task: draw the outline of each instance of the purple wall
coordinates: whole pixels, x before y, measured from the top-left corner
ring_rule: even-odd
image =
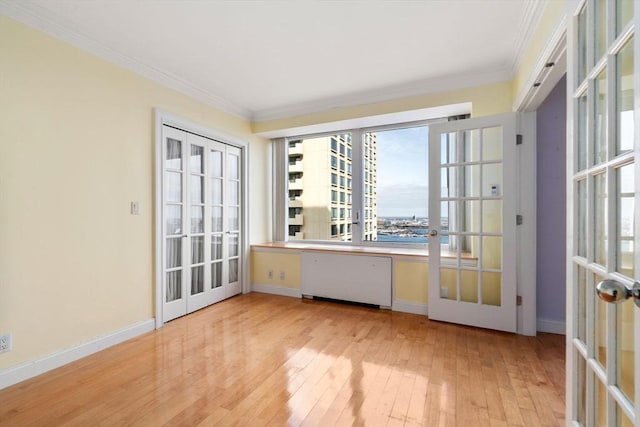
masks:
[[[537,315],[539,320],[565,321],[566,255],[566,208],[566,185],[565,180],[566,158],[566,77],[563,77],[537,110]]]

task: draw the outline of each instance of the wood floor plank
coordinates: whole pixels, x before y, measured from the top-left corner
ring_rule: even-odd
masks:
[[[564,337],[550,334],[528,337],[431,321],[427,317],[363,307],[253,293],[233,298],[171,322],[164,327],[32,379],[0,391],[0,426],[91,426],[95,425],[166,426],[329,426],[542,426],[564,425]]]

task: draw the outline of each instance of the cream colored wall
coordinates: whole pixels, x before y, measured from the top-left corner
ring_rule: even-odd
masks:
[[[427,304],[428,300],[428,261],[408,261],[395,259],[394,262],[394,276],[395,298],[397,300]]]
[[[522,91],[529,88],[524,88],[534,71],[535,66],[547,45],[548,41],[558,26],[565,15],[567,10],[567,0],[548,0],[538,25],[524,50],[524,54],[519,67],[516,71],[513,80],[513,93],[515,97]]]
[[[251,255],[251,283],[253,284],[281,286],[296,289],[300,289],[301,283],[301,257],[299,252],[288,252],[262,251],[252,250]],[[269,271],[273,272],[272,278],[269,277]],[[280,279],[282,272],[284,275],[284,279]]]
[[[0,237],[0,331],[13,333],[13,350],[0,355],[0,370],[72,346],[154,317],[154,285],[153,280],[154,108],[158,107],[181,117],[236,136],[250,142],[249,186],[251,211],[250,230],[252,243],[268,240],[268,197],[267,142],[252,135],[249,123],[192,99],[4,17],[0,16]],[[140,216],[132,216],[129,212],[130,201],[140,202]]]
[[[511,111],[512,97],[512,85],[510,81],[457,90],[430,94],[371,104],[362,105],[351,107],[334,109],[323,112],[287,118],[253,123],[253,132],[259,133],[343,120],[420,109],[468,102],[472,102],[472,113],[473,117],[502,113]]]

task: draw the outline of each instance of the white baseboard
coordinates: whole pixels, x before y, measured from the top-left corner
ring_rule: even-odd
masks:
[[[406,301],[398,300],[393,300],[392,310],[395,311],[423,315],[428,315],[428,308],[427,304]]]
[[[566,323],[563,321],[552,320],[538,319],[537,322],[537,330],[540,332],[551,333],[565,335],[566,333]]]
[[[253,292],[258,292],[291,297],[301,298],[302,296],[301,290],[297,288],[292,288],[274,285],[266,284],[252,284],[251,287]]]
[[[0,390],[67,364],[140,335],[155,330],[155,320],[152,318],[126,327],[118,331],[96,338],[84,343],[14,366],[0,370]]]

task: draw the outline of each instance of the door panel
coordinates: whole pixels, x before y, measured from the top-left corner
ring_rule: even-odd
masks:
[[[516,265],[515,226],[516,217],[515,136],[515,114],[506,114],[430,125],[430,200],[429,221],[430,234],[429,245],[429,317],[433,319],[507,331],[516,332]]]
[[[639,81],[637,44],[633,41],[638,20],[635,2],[623,0],[612,1],[588,0],[576,5],[568,33],[568,81],[569,137],[567,175],[569,180],[567,213],[569,262],[567,278],[568,295],[567,316],[567,422],[588,426],[640,426],[637,366],[639,362],[640,309],[627,299],[636,280],[640,253],[636,251],[639,221],[635,188],[640,182],[640,172],[637,167],[638,139],[637,135],[639,98],[635,88]]]
[[[241,250],[240,246],[242,231],[242,150],[238,148],[164,125],[163,132],[163,219],[163,289],[164,295],[163,320],[167,321],[199,309],[241,292]]]

